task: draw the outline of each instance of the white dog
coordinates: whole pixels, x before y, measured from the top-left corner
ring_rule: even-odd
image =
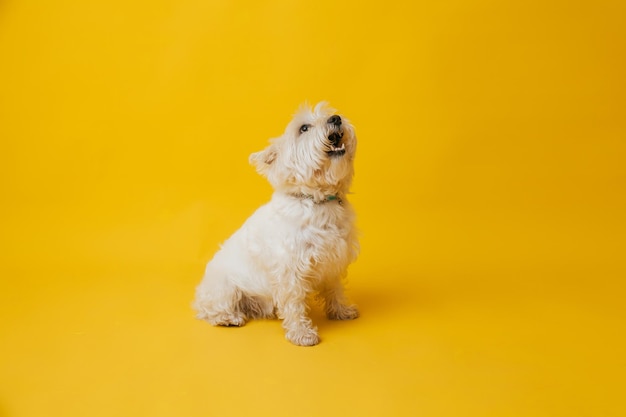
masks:
[[[270,202],[260,208],[226,241],[208,264],[203,280],[197,288],[194,307],[198,312],[198,317],[214,325],[241,326],[250,318],[282,318],[287,340],[297,345],[309,346],[319,343],[317,331],[308,315],[309,308],[307,302],[310,295],[316,295],[325,305],[327,318],[342,320],[357,318],[359,314],[356,307],[347,303],[341,282],[347,272],[348,265],[356,259],[358,248],[354,211],[347,198],[353,175],[353,163],[357,141],[353,128],[348,121],[321,102],[313,109],[303,106],[290,123],[281,137],[274,139],[266,149],[251,155],[250,160],[260,174],[265,175],[275,190]]]

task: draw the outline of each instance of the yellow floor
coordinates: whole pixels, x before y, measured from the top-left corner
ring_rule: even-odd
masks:
[[[508,416],[619,417],[626,415],[626,287],[626,83],[626,9],[623,2],[526,2],[469,1],[364,3],[355,1],[335,2],[162,0],[25,1],[9,0],[0,5],[0,417],[51,416]],[[285,341],[279,321],[255,321],[242,328],[215,328],[194,319],[190,304],[205,264],[218,247],[272,193],[269,185],[248,166],[247,157],[280,133],[300,101],[327,99],[354,122],[359,139],[353,197],[362,231],[362,254],[349,273],[349,295],[360,306],[361,318],[352,322],[331,322],[313,312],[323,342],[314,348],[298,348]]]

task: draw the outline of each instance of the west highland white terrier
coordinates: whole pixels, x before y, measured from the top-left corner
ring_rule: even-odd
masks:
[[[346,301],[342,280],[346,276],[348,265],[356,259],[359,250],[355,225],[355,213],[347,198],[354,171],[353,164],[357,142],[354,130],[349,121],[322,102],[312,108],[302,106],[281,137],[272,140],[267,148],[250,156],[249,161],[271,184],[275,190],[270,202],[259,208],[223,245],[207,265],[204,277],[197,289],[194,305],[198,318],[205,319],[213,325],[230,326],[242,326],[250,318],[281,318],[287,339],[296,345],[309,346],[319,343],[320,339],[308,313],[311,296],[315,296],[324,303],[325,313],[329,319],[341,320],[356,319],[359,314],[357,308]]]

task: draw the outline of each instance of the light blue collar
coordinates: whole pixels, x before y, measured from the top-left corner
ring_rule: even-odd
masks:
[[[341,205],[343,204],[343,200],[337,195],[328,195],[322,200],[316,200],[314,196],[312,195],[305,194],[301,193],[295,193],[290,195],[292,195],[292,196],[300,199],[304,199],[311,200],[316,204],[323,204],[329,202],[336,201]]]

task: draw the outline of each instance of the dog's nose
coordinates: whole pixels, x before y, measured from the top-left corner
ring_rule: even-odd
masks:
[[[342,122],[341,117],[338,115],[332,115],[327,121],[328,124],[331,124],[336,126],[340,126]]]

